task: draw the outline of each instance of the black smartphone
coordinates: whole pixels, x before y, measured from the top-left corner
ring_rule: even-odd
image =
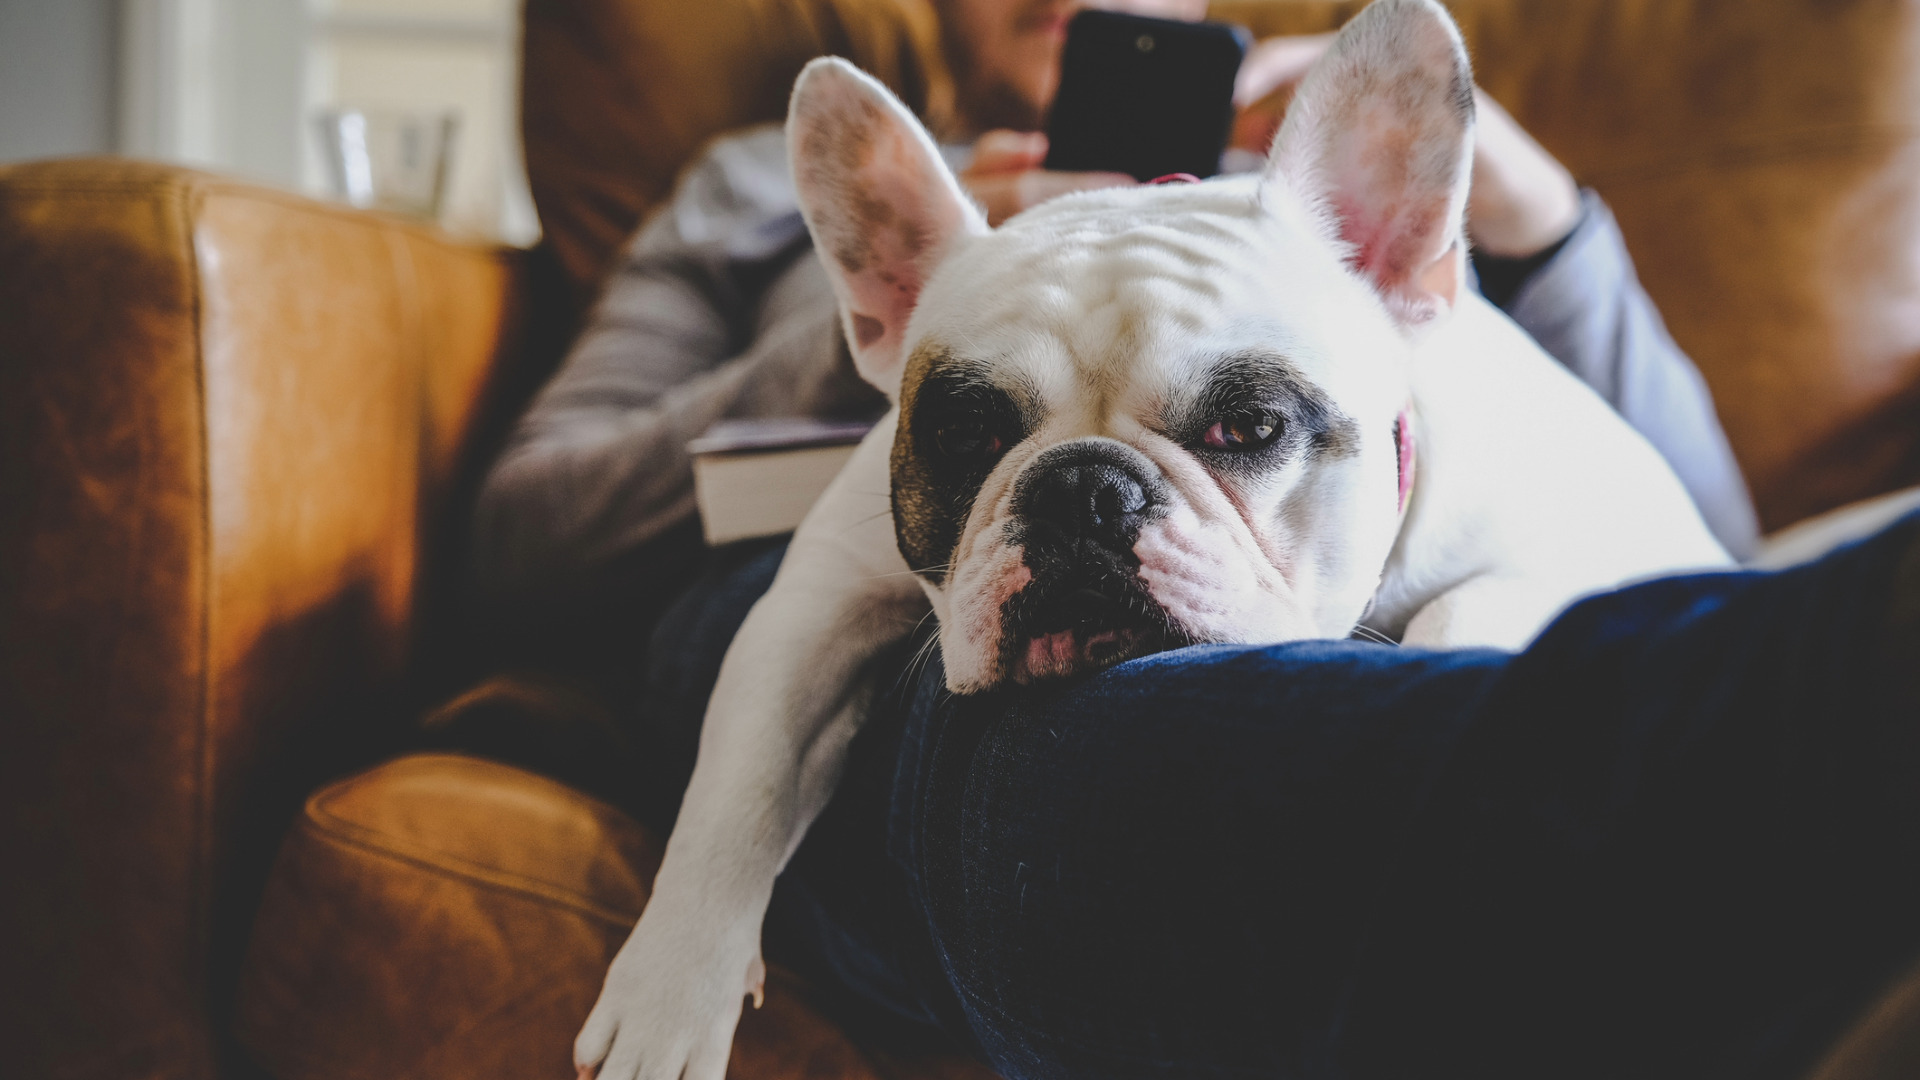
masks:
[[[1216,173],[1232,127],[1234,82],[1249,43],[1244,29],[1217,23],[1188,23],[1087,9],[1070,23],[1062,60],[1061,81],[1048,123],[1050,147],[1045,167],[1058,170],[1123,172],[1145,181],[1183,172],[1203,179]]]

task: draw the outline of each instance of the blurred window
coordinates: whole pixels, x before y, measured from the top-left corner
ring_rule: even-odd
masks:
[[[452,230],[525,244],[537,238],[538,228],[527,192],[516,124],[518,88],[518,3],[514,0],[121,0],[118,140],[122,152],[199,166],[324,197],[328,192],[316,116],[335,108],[422,112],[452,111],[460,117],[441,221]]]

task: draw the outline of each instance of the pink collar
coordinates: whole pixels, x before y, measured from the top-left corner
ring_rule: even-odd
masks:
[[[1415,474],[1415,443],[1410,403],[1397,417],[1394,429],[1398,466],[1398,509],[1401,514],[1405,513]]]

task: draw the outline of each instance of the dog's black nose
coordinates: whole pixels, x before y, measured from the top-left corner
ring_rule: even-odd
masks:
[[[1049,451],[1031,465],[1019,491],[1018,509],[1028,525],[1028,543],[1091,541],[1111,551],[1129,552],[1142,524],[1156,511],[1161,500],[1157,496],[1159,483],[1144,456],[1121,444],[1105,440],[1090,446],[1069,445]]]

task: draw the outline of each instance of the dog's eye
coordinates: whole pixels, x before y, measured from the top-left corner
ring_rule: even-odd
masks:
[[[1211,449],[1229,451],[1251,451],[1268,445],[1281,433],[1283,422],[1279,416],[1257,411],[1226,416],[1216,421],[1205,433],[1202,440],[1205,446]]]
[[[985,421],[977,417],[954,418],[935,430],[935,441],[941,452],[948,457],[960,459],[983,459],[997,457],[1005,448],[1005,441]]]

